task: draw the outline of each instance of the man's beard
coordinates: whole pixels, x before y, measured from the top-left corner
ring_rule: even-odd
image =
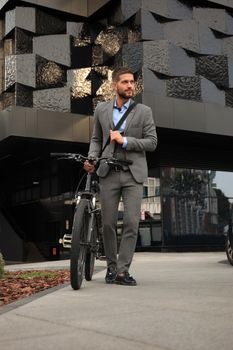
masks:
[[[126,99],[127,100],[131,98],[132,96],[133,98],[133,92],[134,91],[130,90],[132,93],[129,97],[124,91],[120,91],[118,90],[117,92],[119,96],[123,99]]]

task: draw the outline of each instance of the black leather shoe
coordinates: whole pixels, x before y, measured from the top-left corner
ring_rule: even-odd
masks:
[[[105,280],[107,284],[111,284],[115,282],[116,276],[116,270],[113,268],[108,268],[107,271],[105,278]]]
[[[128,272],[125,272],[121,275],[118,274],[115,279],[115,283],[117,284],[131,286],[136,286],[137,284],[136,280],[131,276],[130,276]]]

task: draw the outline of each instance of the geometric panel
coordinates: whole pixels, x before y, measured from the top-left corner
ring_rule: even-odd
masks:
[[[126,20],[136,13],[140,8],[169,19],[188,19],[192,17],[192,12],[190,8],[177,0],[155,0],[157,1],[151,0],[121,0],[121,10],[123,17],[121,21]]]
[[[16,80],[16,56],[14,55],[10,55],[5,57],[5,90],[6,90],[15,84]]]
[[[36,9],[36,33],[41,35],[46,34],[65,34],[66,32],[66,22],[63,20],[57,17],[51,15],[43,11]]]
[[[166,40],[158,40],[156,41],[151,41],[140,43],[129,44],[123,45],[122,54],[123,64],[128,66],[135,72],[140,70],[143,65],[148,68],[158,73],[170,76],[195,76],[195,62],[193,58],[188,56],[184,50],[172,44]]]
[[[15,30],[15,54],[21,54],[28,53],[32,53],[32,33],[26,31],[22,29],[16,27]]]
[[[33,107],[33,90],[21,84],[16,83],[15,90],[16,91],[15,95],[16,105],[20,106],[29,107]]]
[[[233,20],[232,16],[229,15],[226,10],[222,9],[202,8],[194,8],[193,11],[193,16],[194,20],[205,23],[211,28],[223,33],[232,35],[233,33]]]
[[[70,112],[70,91],[69,87],[64,87],[60,88],[48,89],[34,91],[33,94],[33,105],[35,108],[42,109],[57,111],[64,112]]]
[[[75,68],[90,67],[92,64],[92,45],[82,46],[76,46],[72,45],[71,48],[71,68]]]
[[[233,107],[233,89],[227,89],[225,90],[226,98],[226,106]]]
[[[172,97],[193,100],[207,102],[216,103],[224,105],[225,103],[225,95],[223,91],[217,89],[215,85],[206,79],[199,76],[193,77],[179,77],[167,80],[167,96]]]
[[[177,21],[164,24],[164,34],[165,38],[169,40],[173,43],[188,50],[198,53],[203,54],[211,54],[216,55],[221,54],[221,39],[216,39],[212,31],[205,24],[197,22],[193,20],[186,20],[182,21]]]
[[[71,101],[71,112],[76,113],[88,115],[92,115],[93,113],[92,96],[88,95],[90,96],[86,96],[80,99],[81,98],[72,98]]]
[[[106,29],[101,31],[100,32],[96,38],[95,43],[97,45],[101,45],[103,49],[103,50],[109,57],[116,55],[117,53],[120,49],[123,44],[123,38],[124,40],[123,32],[116,28],[110,27]]]
[[[35,8],[17,7],[13,10],[5,12],[5,35],[6,35],[12,30],[16,27],[18,27],[22,29],[24,29],[31,32],[35,32],[36,28]]]
[[[91,72],[91,68],[82,68],[80,69],[68,70],[67,73],[67,86],[69,86],[71,90],[71,94],[72,98],[82,98],[86,96],[91,95],[91,80],[87,78]]]
[[[66,72],[65,69],[55,62],[49,61],[39,56],[36,56],[36,88],[44,88],[61,87],[65,85],[67,80],[66,76]]]
[[[142,8],[150,11],[163,17],[170,19],[181,19],[183,20],[192,18],[192,12],[191,8],[187,6],[178,0],[143,0],[142,3]]]
[[[136,43],[123,45],[122,50],[122,62],[123,66],[127,66],[133,70],[133,72],[136,72],[140,70],[142,66],[143,62],[143,42],[138,42]]]
[[[135,19],[135,30],[131,29],[131,32],[136,32],[135,34],[131,33],[131,37],[134,36],[136,40],[133,41],[146,40],[156,40],[163,39],[163,33],[162,24],[158,22],[151,12],[142,9],[136,14]],[[132,43],[132,39],[128,41]],[[128,34],[128,39],[130,39],[129,35]]]
[[[166,80],[164,79],[159,78],[154,72],[147,68],[143,67],[142,71],[143,81],[143,88],[144,92],[149,92],[155,95],[159,95],[166,96]]]
[[[48,35],[36,37],[33,38],[33,53],[34,53],[47,59],[61,64],[66,66],[70,66],[71,62],[70,53],[70,36],[66,34],[63,34],[59,35]]]
[[[233,5],[232,0],[208,0],[208,2],[213,3],[220,5],[222,5],[233,8]]]
[[[196,73],[204,76],[208,79],[215,83],[218,87],[223,88],[233,88],[233,57],[221,56],[214,56],[212,55],[210,56],[206,56],[197,57],[196,60]]]
[[[156,72],[167,75],[172,76],[195,76],[195,62],[193,58],[188,56],[184,50],[172,44],[166,40],[159,40],[152,42],[143,42],[143,62],[147,67]]]
[[[84,23],[71,22],[67,21],[66,24],[66,34],[72,35],[73,36],[77,38],[79,37],[81,32],[82,32],[84,24]],[[91,41],[87,42],[90,43],[90,42]]]
[[[201,101],[201,85],[200,78],[197,76],[193,77],[180,77],[169,79],[167,82],[167,96],[177,98],[188,99],[192,100]]]
[[[224,38],[220,41],[222,41],[222,54],[230,56],[233,56],[233,36],[229,36],[229,37]]]
[[[25,85],[32,87],[35,87],[35,78],[36,68],[35,59],[35,55],[31,54],[27,54],[23,55],[14,55],[6,56],[5,59],[5,90],[6,90],[16,83],[16,82]]]
[[[25,85],[35,88],[36,84],[35,80],[36,70],[36,59],[34,54],[25,54],[23,55],[17,55],[16,58],[16,82]]]
[[[91,31],[90,25],[87,23],[81,23],[71,22],[67,22],[66,25],[66,33],[74,37],[75,39],[73,43],[74,46],[77,47],[82,47],[88,45],[90,45],[93,40],[92,36]]]

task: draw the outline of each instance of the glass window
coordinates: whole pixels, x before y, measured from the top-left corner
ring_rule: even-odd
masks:
[[[229,221],[229,216],[233,194],[232,186],[233,182],[233,173],[219,172],[209,170],[174,168],[163,168],[161,174],[162,203],[163,203],[164,228],[169,234],[178,236],[181,235],[221,235],[227,230]]]

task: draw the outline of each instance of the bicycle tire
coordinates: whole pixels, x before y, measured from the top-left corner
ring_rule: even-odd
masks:
[[[94,217],[93,222],[91,238],[91,244],[86,254],[85,267],[85,278],[87,281],[91,281],[93,276],[95,260],[97,251],[97,243],[98,245],[97,238],[97,230],[96,217]]]
[[[225,250],[226,252],[227,258],[230,264],[233,266],[233,251],[229,235],[229,233],[226,238],[225,246]]]
[[[88,211],[88,203],[86,199],[82,199],[75,209],[74,219],[73,223],[72,232],[72,236],[70,258],[70,277],[71,285],[74,290],[78,290],[81,287],[84,275],[84,268],[86,256],[86,245],[88,225],[89,216]]]

